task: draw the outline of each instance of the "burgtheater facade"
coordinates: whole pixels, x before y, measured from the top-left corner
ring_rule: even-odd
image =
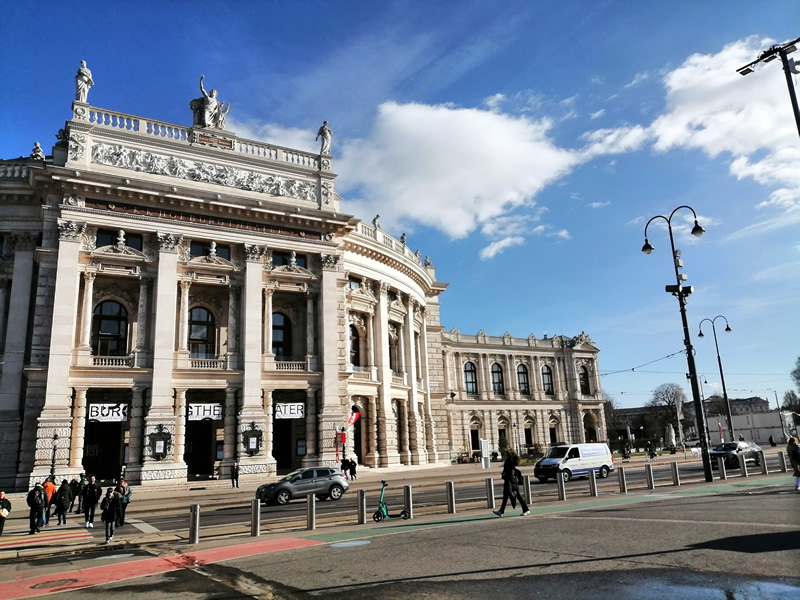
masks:
[[[605,432],[596,359],[598,350],[588,338],[501,338],[445,332],[439,321],[439,297],[448,285],[437,281],[432,263],[380,228],[341,213],[332,167],[330,130],[321,127],[322,152],[315,154],[243,139],[224,129],[225,109],[213,91],[192,102],[194,126],[180,126],[90,106],[86,76],[50,157],[36,146],[31,157],[0,161],[0,448],[0,489],[24,489],[54,470],[59,478],[91,472],[106,480],[123,473],[131,483],[171,482],[226,476],[237,461],[244,479],[260,480],[295,467],[337,463],[343,453],[367,467],[449,463],[453,451],[473,449],[482,436],[496,448],[504,435],[518,446],[602,438]]]

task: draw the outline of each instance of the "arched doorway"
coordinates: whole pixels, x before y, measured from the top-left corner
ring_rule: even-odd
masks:
[[[597,418],[593,413],[587,412],[584,416],[583,420],[584,434],[584,438],[586,442],[598,442]]]

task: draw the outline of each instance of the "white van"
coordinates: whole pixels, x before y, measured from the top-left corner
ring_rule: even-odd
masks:
[[[588,477],[589,470],[594,470],[600,478],[605,478],[614,470],[613,459],[607,443],[587,443],[555,446],[550,449],[546,456],[536,463],[534,469],[534,475],[539,481],[545,482],[550,478],[555,479],[559,472],[566,482],[571,478],[581,476]]]

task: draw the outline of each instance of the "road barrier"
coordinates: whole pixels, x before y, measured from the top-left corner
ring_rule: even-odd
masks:
[[[651,490],[655,489],[655,483],[653,471],[652,466],[649,462],[645,466],[645,471],[647,484],[647,488]]]
[[[260,499],[256,498],[251,501],[251,537],[256,537],[260,536],[260,512],[261,504]]]
[[[625,471],[625,467],[620,466],[618,469],[619,488],[621,494],[627,494],[627,484]]]
[[[456,514],[455,489],[454,482],[450,481],[446,483],[446,490],[448,513],[451,514]]]
[[[737,453],[741,476],[743,477],[749,477],[747,466],[744,453]]]
[[[531,505],[532,501],[531,479],[529,475],[525,475],[523,478],[523,496],[527,504]]]
[[[307,530],[316,530],[316,495],[312,493],[307,495]]]
[[[566,501],[566,488],[564,479],[563,475],[561,471],[557,471],[556,475],[556,479],[558,490],[558,496],[560,501]]]
[[[779,464],[780,472],[785,473],[787,472],[787,469],[786,454],[782,451],[778,453],[779,457]]]
[[[492,509],[496,508],[495,500],[493,478],[485,478],[485,487],[487,503],[487,508]]]
[[[761,469],[762,474],[766,475],[769,474],[769,469],[767,463],[765,454],[763,450],[759,453],[760,457],[760,461]]]
[[[404,488],[404,498],[405,508],[409,515],[409,519],[413,519],[413,494],[411,485],[405,485]]]
[[[598,490],[595,471],[593,469],[589,471],[589,482],[590,496],[594,497],[598,497]]]
[[[679,470],[679,466],[677,462],[672,462],[671,465],[672,477],[672,481],[674,486],[680,486],[681,484]]]
[[[719,479],[723,480],[727,480],[727,475],[724,458],[722,457],[717,457],[717,461],[719,474]]]
[[[367,522],[366,499],[366,490],[358,490],[357,498],[358,510],[358,524],[364,524]]]
[[[200,504],[192,504],[190,507],[189,536],[189,541],[191,544],[195,544],[199,543],[199,528]]]

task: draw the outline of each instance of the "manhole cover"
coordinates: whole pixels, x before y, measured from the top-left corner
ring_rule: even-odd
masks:
[[[331,543],[331,547],[341,548],[344,547],[350,547],[364,545],[372,543],[367,540],[354,540],[352,541],[343,542],[332,544]]]
[[[31,586],[31,589],[44,589],[58,587],[73,584],[79,581],[76,579],[64,579],[60,580],[56,580],[45,582]]]
[[[121,553],[119,554],[115,554],[102,556],[94,558],[93,560],[107,560],[119,558],[126,558],[136,556],[132,553]]]

